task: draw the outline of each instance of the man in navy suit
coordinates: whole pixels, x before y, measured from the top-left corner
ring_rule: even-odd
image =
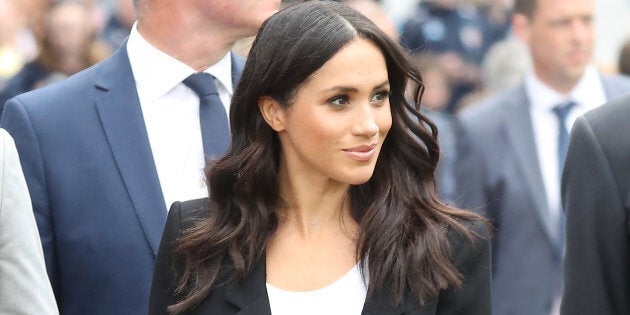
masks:
[[[519,85],[472,106],[458,117],[461,123],[456,170],[459,202],[467,208],[483,211],[493,223],[496,229],[493,245],[493,315],[516,314],[558,314],[562,288],[562,271],[564,218],[560,198],[560,179],[568,137],[568,130],[579,115],[602,104],[611,97],[630,90],[630,80],[603,75],[590,63],[594,39],[593,13],[595,8],[595,0],[515,0],[514,5],[513,28],[516,35],[528,45],[533,63],[533,70],[527,73]]]
[[[154,262],[168,208],[172,202],[207,196],[203,179],[204,141],[216,135],[201,134],[200,97],[182,81],[192,74],[200,72],[210,73],[220,100],[227,112],[233,88],[243,63],[229,51],[237,39],[253,35],[264,20],[279,8],[280,0],[176,0],[135,0],[137,20],[126,43],[111,58],[57,84],[18,96],[6,102],[2,124],[15,139],[27,181],[43,245],[49,275],[61,314],[146,314]]]

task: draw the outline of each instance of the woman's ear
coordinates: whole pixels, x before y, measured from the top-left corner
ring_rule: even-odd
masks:
[[[280,105],[276,100],[269,96],[261,96],[258,101],[258,106],[261,113],[263,117],[267,123],[271,128],[277,132],[283,131],[285,129],[284,122],[284,118],[285,118],[283,109]]]

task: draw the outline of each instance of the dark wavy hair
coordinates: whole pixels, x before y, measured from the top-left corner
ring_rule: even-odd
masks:
[[[472,241],[476,238],[463,221],[479,218],[474,214],[449,207],[438,199],[434,175],[439,157],[436,127],[412,104],[419,104],[423,89],[420,75],[397,45],[364,16],[342,4],[325,1],[311,1],[291,5],[272,16],[262,25],[250,51],[242,76],[233,96],[230,115],[232,143],[227,153],[207,169],[210,197],[207,210],[212,213],[183,234],[177,243],[176,256],[179,268],[177,293],[183,298],[168,309],[175,314],[194,306],[223,282],[247,277],[264,256],[267,244],[279,225],[275,210],[284,204],[279,193],[278,172],[280,146],[277,133],[268,126],[258,108],[259,97],[270,96],[286,108],[291,106],[297,92],[310,76],[347,44],[359,38],[370,40],[378,46],[385,58],[391,90],[390,101],[392,126],[385,140],[372,177],[364,184],[351,186],[348,195],[352,217],[360,224],[355,253],[364,271],[369,273],[368,297],[386,287],[393,291],[396,305],[409,293],[422,304],[448,287],[461,285],[462,277],[452,262],[448,230],[459,231]],[[405,96],[409,82],[415,82],[414,101],[409,102]]]

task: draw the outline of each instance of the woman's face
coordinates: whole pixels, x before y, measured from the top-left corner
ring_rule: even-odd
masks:
[[[389,100],[389,82],[385,59],[379,48],[370,41],[363,39],[356,39],[346,45],[309,78],[297,92],[292,105],[287,109],[278,108],[276,118],[270,125],[278,132],[282,148],[281,165],[290,177],[294,174],[301,176],[307,176],[315,180],[321,179],[350,184],[360,184],[370,180],[384,140],[392,124]]]

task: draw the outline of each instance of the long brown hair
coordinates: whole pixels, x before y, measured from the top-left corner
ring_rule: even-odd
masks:
[[[392,126],[385,140],[372,177],[367,183],[350,187],[348,194],[352,216],[360,224],[355,254],[369,275],[368,296],[388,287],[394,292],[395,303],[400,303],[407,291],[422,304],[443,289],[462,284],[461,275],[452,263],[448,230],[458,231],[472,240],[474,236],[462,221],[478,219],[476,215],[447,206],[438,199],[434,176],[439,157],[436,127],[412,104],[419,104],[423,89],[420,75],[397,45],[364,16],[342,4],[325,1],[311,1],[289,6],[268,19],[262,26],[251,49],[240,81],[233,96],[230,115],[232,143],[228,153],[207,169],[210,197],[207,209],[208,217],[183,234],[177,243],[176,256],[179,283],[177,291],[183,298],[168,310],[174,313],[181,312],[197,304],[225,279],[245,279],[264,255],[269,240],[279,224],[275,211],[282,203],[278,187],[278,166],[280,147],[277,135],[264,121],[257,106],[260,96],[270,96],[286,107],[291,106],[295,94],[309,77],[343,47],[359,37],[372,41],[379,47],[385,57],[391,90],[390,101]],[[414,103],[405,99],[405,89],[409,80],[415,82]]]

